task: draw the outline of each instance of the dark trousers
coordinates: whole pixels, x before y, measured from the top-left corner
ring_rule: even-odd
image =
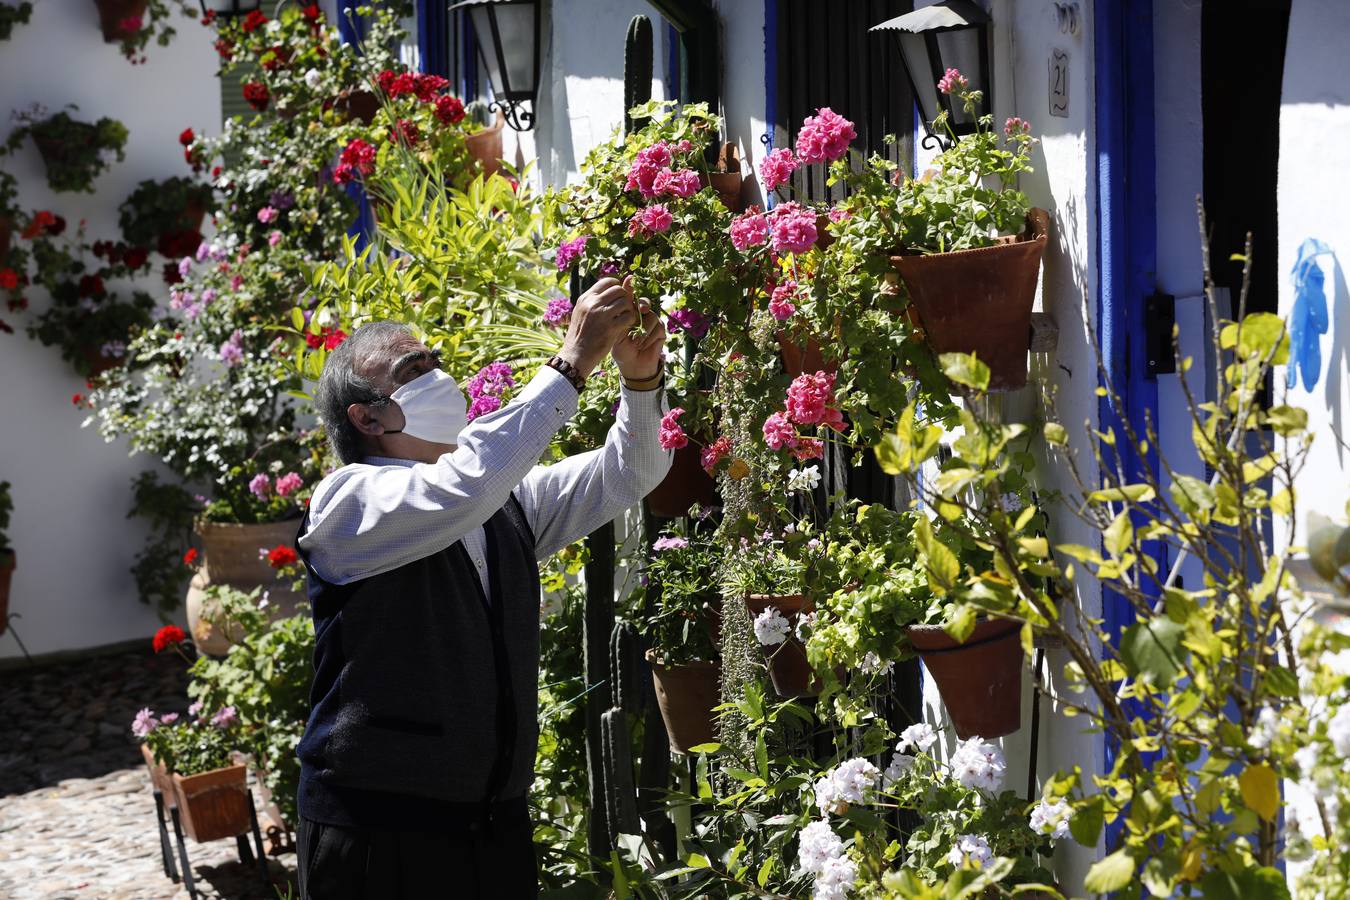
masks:
[[[301,817],[298,829],[297,848],[300,900],[427,900],[431,898],[529,900],[538,896],[537,868],[528,809],[523,804],[488,819],[446,823],[445,830],[425,831],[353,828],[317,823]]]

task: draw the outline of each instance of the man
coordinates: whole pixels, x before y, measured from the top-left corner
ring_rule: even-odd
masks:
[[[327,358],[318,388],[318,409],[343,467],[317,485],[297,543],[307,566],[316,633],[312,712],[298,750],[301,763],[298,853],[300,891],[306,900],[341,898],[534,897],[538,888],[526,794],[532,779],[538,732],[536,720],[540,587],[537,563],[640,501],[668,471],[671,455],[659,445],[664,329],[658,317],[615,279],[603,279],[577,301],[562,348],[509,405],[466,426],[464,397],[427,348],[398,323],[364,325]],[[616,419],[603,448],[547,466],[536,465],[557,430],[574,414],[585,378],[611,353],[624,382]]]

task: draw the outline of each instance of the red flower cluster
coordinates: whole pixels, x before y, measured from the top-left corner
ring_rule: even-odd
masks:
[[[77,393],[72,396],[71,402],[74,406],[79,407],[82,403],[84,399],[82,394]]]
[[[193,254],[202,241],[202,236],[200,232],[194,229],[163,232],[160,236],[156,248],[161,255],[174,261]]]
[[[126,37],[132,37],[139,33],[144,25],[142,16],[138,15],[132,15],[124,18],[119,21],[117,26],[119,33]]]
[[[266,110],[270,102],[270,92],[266,85],[258,81],[251,81],[244,84],[242,90],[245,100],[256,110],[260,112]]]
[[[294,549],[287,545],[282,544],[277,546],[267,553],[267,558],[268,562],[275,570],[298,562],[299,557]]]
[[[162,272],[162,278],[166,285],[171,286],[175,285],[183,281],[183,276],[179,273],[177,262],[169,262],[164,264]]]
[[[183,557],[183,564],[186,566],[194,566],[199,554],[197,549],[194,547],[187,550]]]
[[[733,448],[731,439],[725,435],[719,437],[703,449],[700,455],[700,461],[703,468],[712,476],[717,463],[730,454]]]
[[[301,12],[302,16],[311,26],[316,28],[320,26],[323,20],[323,15],[322,11],[317,3],[311,3],[302,8]]]
[[[183,130],[179,136],[179,142],[182,146],[187,147],[191,145],[195,140],[195,134],[192,128],[189,127]]]
[[[435,102],[439,93],[449,86],[449,81],[444,77],[433,74],[420,74],[415,77],[414,93],[421,102]]]
[[[395,99],[402,95],[415,93],[417,86],[417,75],[409,72],[397,73],[387,69],[380,72],[376,77],[376,82],[380,89],[384,93],[391,99]]]
[[[260,28],[268,22],[267,16],[260,9],[255,9],[248,14],[241,25],[241,30],[245,33],[251,33]]]
[[[443,95],[435,100],[435,114],[438,120],[444,124],[457,124],[465,118],[465,110],[463,102],[457,97],[450,95]]]
[[[160,628],[155,634],[152,641],[154,652],[159,653],[171,647],[183,643],[187,637],[186,633],[176,625],[167,625]]]
[[[289,64],[291,57],[291,52],[286,46],[278,45],[271,48],[262,56],[262,65],[265,70],[272,72]]]
[[[416,145],[421,138],[420,131],[415,123],[406,119],[399,119],[390,133],[389,139],[391,143],[401,143],[409,147]]]
[[[103,297],[106,293],[106,289],[103,280],[98,274],[82,276],[78,284],[78,295],[83,298]]]
[[[28,225],[22,233],[22,237],[30,240],[44,233],[53,236],[57,236],[63,232],[67,224],[64,218],[49,211],[44,210],[35,212]]]
[[[219,56],[226,61],[232,61],[234,53],[234,44],[230,41],[224,38],[219,38],[214,42],[214,46]]]
[[[318,335],[310,333],[306,334],[306,344],[311,349],[317,349],[321,347],[328,351],[334,350],[346,340],[347,334],[339,328],[324,327]]]
[[[18,288],[20,281],[18,273],[11,268],[5,267],[0,269],[0,289],[5,290],[14,290]]]
[[[374,170],[376,151],[373,145],[361,139],[353,139],[343,150],[340,156],[338,165],[333,172],[333,180],[339,184],[346,184],[358,178],[370,175]]]

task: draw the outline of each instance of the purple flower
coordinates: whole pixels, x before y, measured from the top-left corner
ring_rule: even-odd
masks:
[[[199,717],[203,705],[203,701],[197,700],[190,705],[188,709],[188,714],[194,718]]]
[[[288,191],[278,189],[270,194],[269,201],[269,205],[279,210],[286,210],[294,206],[295,201],[293,195]]]
[[[232,368],[244,361],[244,355],[242,347],[242,330],[236,329],[228,340],[219,347],[219,355],[221,360],[227,368]],[[253,482],[250,482],[250,489],[253,490]],[[266,484],[266,476],[257,476],[263,478]]]
[[[233,726],[238,720],[238,716],[235,707],[231,706],[225,706],[216,713],[211,719],[211,724],[220,729],[227,729]]]
[[[568,323],[573,307],[571,301],[564,297],[558,297],[550,301],[544,313],[543,318],[545,324],[554,327],[560,327]]]
[[[170,725],[176,722],[179,718],[179,714],[172,712],[163,715],[160,721],[160,725]]]
[[[266,500],[271,491],[271,483],[269,477],[264,473],[257,473],[250,481],[248,485],[249,490],[259,499]]]
[[[133,735],[139,739],[143,739],[150,733],[160,724],[154,716],[153,712],[148,708],[143,708],[138,712],[133,720],[131,727]]]
[[[612,276],[618,273],[619,269],[618,264],[612,261],[602,264],[600,271],[602,276]]]
[[[709,317],[689,308],[681,308],[671,313],[668,318],[668,327],[671,332],[686,330],[693,338],[701,338],[708,332],[711,321]]]
[[[193,263],[193,259],[190,257],[183,257],[178,264],[178,272],[181,277],[186,278],[191,270]]]
[[[656,552],[660,552],[672,549],[686,549],[689,545],[687,539],[677,536],[663,536],[654,541],[652,549]]]
[[[480,369],[466,384],[466,390],[471,399],[478,399],[484,397],[500,398],[511,388],[516,386],[516,382],[512,376],[513,369],[507,362],[495,361]]]
[[[495,396],[483,395],[474,399],[467,412],[466,419],[471,422],[481,416],[497,411],[502,405],[501,399]]]
[[[575,261],[583,254],[588,239],[588,235],[582,235],[569,241],[562,243],[558,248],[556,255],[556,264],[559,271],[570,268]]]
[[[199,262],[204,261],[211,252],[211,246],[206,242],[204,241],[199,244],[195,254],[195,259]]]
[[[201,296],[201,303],[208,306],[217,296],[216,289],[208,288],[203,290]]]

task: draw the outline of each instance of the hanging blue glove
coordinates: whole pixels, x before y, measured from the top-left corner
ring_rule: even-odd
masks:
[[[1311,391],[1319,381],[1321,365],[1320,337],[1328,332],[1329,320],[1323,273],[1316,260],[1317,255],[1332,254],[1331,247],[1318,240],[1307,237],[1299,248],[1298,257],[1291,273],[1294,287],[1294,300],[1289,323],[1291,345],[1287,376],[1288,387],[1296,386],[1301,369],[1305,391]]]

